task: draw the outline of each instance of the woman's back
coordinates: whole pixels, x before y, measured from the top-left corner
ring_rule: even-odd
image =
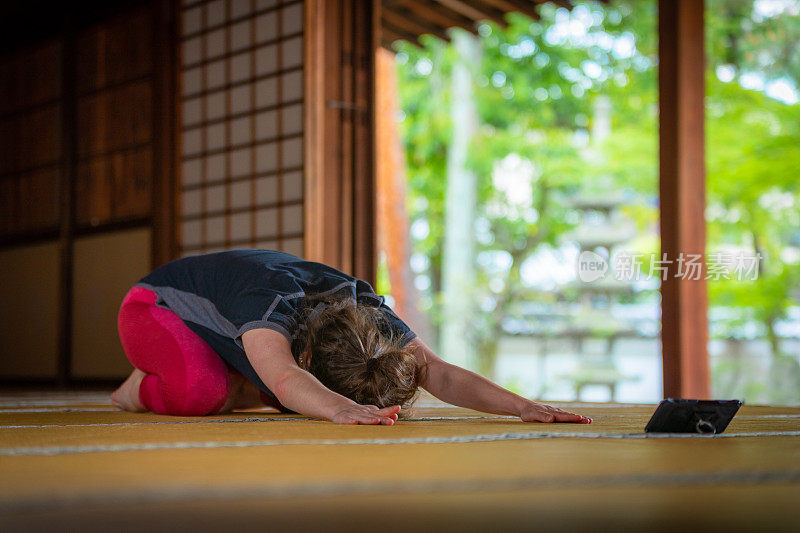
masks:
[[[268,250],[243,249],[191,256],[172,261],[158,268],[140,280],[136,285],[154,291],[158,297],[156,305],[169,309],[184,321],[186,325],[214,349],[221,357],[263,390],[268,391],[248,361],[242,346],[241,337],[246,331],[261,328],[277,331],[291,343],[299,336],[304,305],[309,297],[332,296],[351,299],[382,310],[394,334],[405,337],[404,342],[410,341],[414,336],[410,329],[384,303],[383,297],[377,295],[369,284],[324,264],[304,260],[291,254]]]

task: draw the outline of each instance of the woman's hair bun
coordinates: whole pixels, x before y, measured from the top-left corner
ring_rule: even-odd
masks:
[[[412,403],[417,391],[420,376],[416,358],[409,350],[400,344],[401,340],[388,333],[387,320],[382,310],[347,299],[332,300],[328,299],[324,308],[320,313],[320,305],[310,305],[317,310],[306,315],[298,349],[311,352],[310,371],[326,387],[361,404],[382,407],[394,405],[406,406]]]

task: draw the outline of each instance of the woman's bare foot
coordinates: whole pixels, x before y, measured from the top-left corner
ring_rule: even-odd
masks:
[[[139,400],[139,391],[141,383],[146,373],[138,369],[134,369],[130,376],[126,380],[118,389],[111,394],[111,401],[114,406],[125,411],[136,412],[142,412],[147,410],[141,404]]]

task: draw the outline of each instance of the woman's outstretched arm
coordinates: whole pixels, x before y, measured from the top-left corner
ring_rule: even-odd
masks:
[[[524,421],[590,423],[590,418],[567,412],[557,408],[531,401],[503,388],[487,379],[477,374],[446,362],[434,354],[420,339],[416,338],[407,346],[414,354],[423,370],[421,386],[440,400],[455,405],[489,413],[518,416]]]
[[[339,424],[379,424],[392,425],[396,419],[401,406],[392,406],[380,409],[375,406],[363,406],[328,389],[311,374],[297,365],[292,355],[289,343],[281,334],[271,330],[258,328],[245,332],[241,338],[248,359],[264,383],[285,407],[308,416],[326,419]]]

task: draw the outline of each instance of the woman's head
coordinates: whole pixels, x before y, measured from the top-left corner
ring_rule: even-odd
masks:
[[[299,343],[298,354],[304,357],[304,366],[326,387],[360,404],[382,407],[397,405],[406,407],[411,404],[417,390],[419,373],[415,357],[409,350],[400,347],[399,339],[385,333],[391,331],[382,312],[376,308],[360,304],[351,299],[335,299],[312,303],[304,319],[305,329]]]

